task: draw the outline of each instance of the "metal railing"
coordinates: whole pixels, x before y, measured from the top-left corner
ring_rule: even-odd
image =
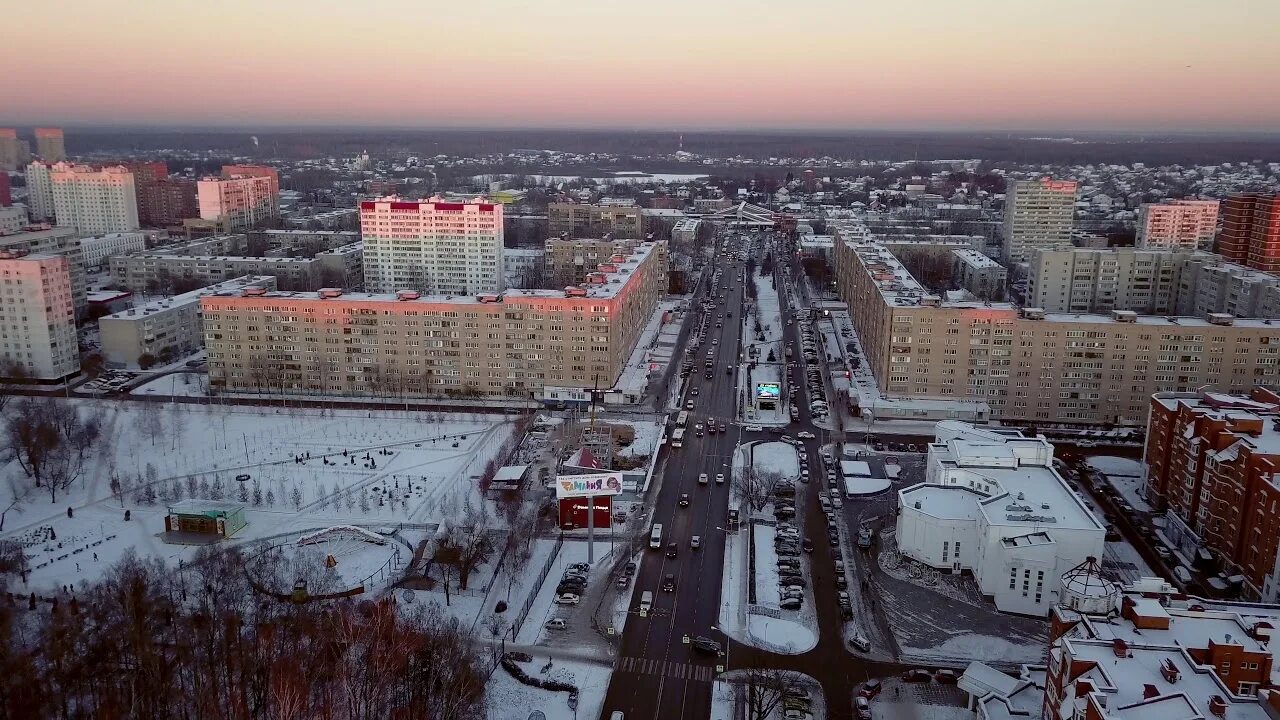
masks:
[[[563,547],[564,539],[562,534],[557,540],[552,552],[548,557],[539,573],[538,578],[531,588],[523,606],[511,625],[511,638],[517,637],[535,601],[544,581],[553,568]]]

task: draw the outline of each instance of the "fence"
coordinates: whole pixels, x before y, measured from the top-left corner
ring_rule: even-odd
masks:
[[[513,639],[518,636],[524,622],[535,601],[544,581],[553,568],[564,543],[563,534],[557,538],[555,546],[545,562],[543,567],[539,573],[536,581],[530,589],[529,594],[523,606],[511,625],[511,635]]]

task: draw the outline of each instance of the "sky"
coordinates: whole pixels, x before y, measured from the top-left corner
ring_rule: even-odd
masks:
[[[492,0],[342,1],[334,0],[11,0],[9,32],[0,47],[0,124],[97,125],[496,127],[1004,130],[1273,131],[1280,127],[1280,44],[1280,0],[877,0]]]

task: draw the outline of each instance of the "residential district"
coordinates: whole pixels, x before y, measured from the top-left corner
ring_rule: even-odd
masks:
[[[455,682],[425,695],[457,718],[1047,718],[1280,718],[1280,672],[1271,643],[1280,615],[1280,164],[1023,166],[959,160],[889,162],[840,158],[718,158],[680,150],[650,158],[523,149],[492,156],[233,157],[211,169],[204,154],[110,155],[43,127],[33,134],[0,128],[1,546],[8,653],[37,659],[0,692],[12,717],[149,716],[137,667],[200,694],[199,646],[214,612],[239,642],[274,648],[264,628],[306,608],[347,621],[325,645],[370,676],[409,646],[355,634],[379,618],[434,618],[427,648],[451,638]],[[321,717],[331,697],[314,685],[293,716],[282,711],[284,666],[254,663],[236,658],[238,672],[271,678],[269,692],[208,702],[254,705],[236,717]],[[125,587],[177,631],[142,650],[107,619]],[[557,167],[644,161],[688,172],[551,175]],[[412,697],[385,691],[386,717],[411,717]],[[302,683],[330,656],[297,653]],[[754,180],[699,171],[750,166]]]

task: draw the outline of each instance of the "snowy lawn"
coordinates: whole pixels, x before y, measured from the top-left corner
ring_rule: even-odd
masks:
[[[576,713],[568,704],[569,693],[557,693],[522,684],[501,667],[497,668],[486,687],[487,719],[492,720],[527,720],[533,711],[538,710],[544,713],[547,720],[574,720],[600,717],[612,669],[609,665],[572,660],[555,660],[552,669],[544,675],[540,672],[544,663],[536,658],[533,663],[521,663],[523,669],[533,677],[545,677],[572,683],[579,688],[579,702]]]
[[[753,467],[758,471],[776,472],[786,479],[796,479],[800,474],[799,457],[794,447],[787,443],[781,442],[764,442],[752,444],[747,451],[750,456]]]
[[[202,373],[174,373],[144,383],[129,393],[135,395],[145,395],[191,397],[202,397],[207,396],[207,375]]]
[[[735,690],[733,685],[718,678],[713,683],[710,720],[732,720],[736,717],[735,710]]]
[[[941,644],[930,648],[918,648],[902,647],[904,658],[909,657],[912,662],[934,660],[943,664],[955,664],[976,660],[990,663],[995,662],[1009,664],[1034,663],[1044,663],[1046,647],[1041,643],[1032,644],[1014,643],[1002,637],[965,632],[958,632]]]

